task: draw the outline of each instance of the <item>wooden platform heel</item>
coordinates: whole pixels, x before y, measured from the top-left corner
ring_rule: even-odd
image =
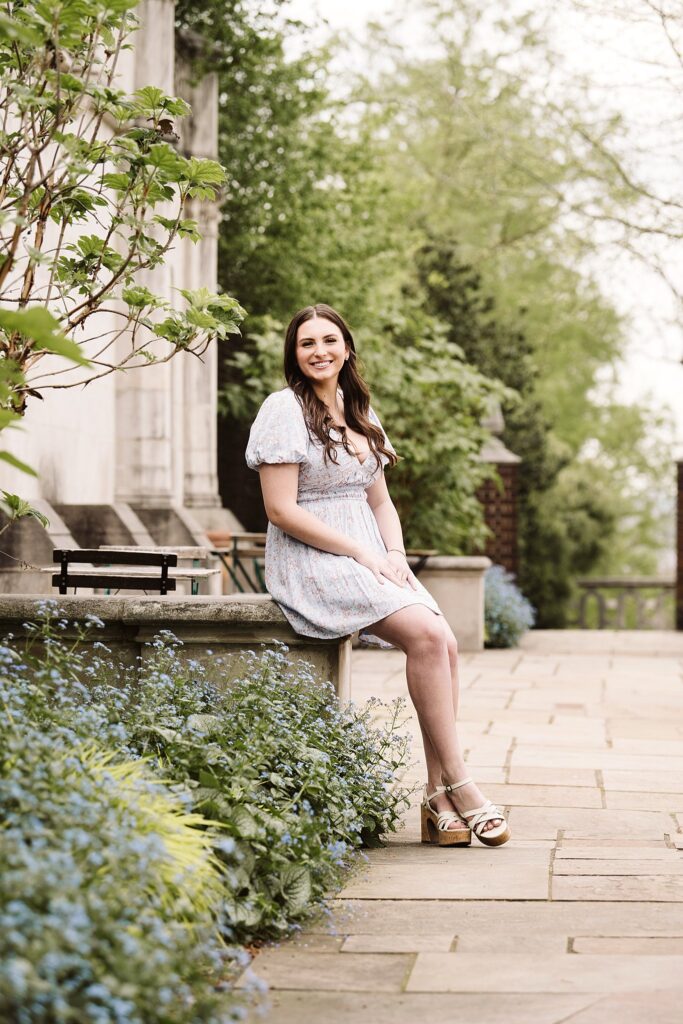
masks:
[[[427,794],[427,786],[425,786],[421,808],[421,842],[442,846],[469,846],[471,842],[471,829],[462,827],[453,829],[448,827],[451,822],[458,820],[462,817],[454,811],[438,811],[430,805],[430,799],[447,790],[445,786],[438,786],[431,794]]]

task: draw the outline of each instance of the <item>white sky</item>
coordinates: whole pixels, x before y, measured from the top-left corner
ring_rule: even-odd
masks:
[[[663,34],[642,23],[632,24],[611,18],[592,16],[568,0],[537,0],[536,9],[551,11],[551,43],[561,53],[567,73],[585,75],[591,82],[592,98],[601,113],[608,108],[622,113],[634,130],[634,150],[631,156],[640,173],[655,191],[683,193],[681,146],[682,124],[671,120],[672,113],[683,113],[680,97],[683,71],[678,71],[676,82],[661,69],[670,56]],[[606,253],[594,266],[604,294],[629,315],[632,326],[627,356],[621,374],[622,398],[633,401],[650,394],[660,407],[669,407],[676,422],[676,433],[680,448],[676,454],[683,458],[683,329],[683,313],[676,305],[668,288],[655,273],[631,259]],[[310,24],[317,10],[333,29],[343,29],[360,38],[368,18],[390,27],[419,53],[430,48],[418,16],[397,16],[396,5],[382,0],[293,0],[286,12]],[[668,273],[683,289],[683,242],[666,246],[655,243]],[[501,12],[509,6],[502,0],[493,0],[485,7],[488,15],[499,7]],[[613,0],[613,5],[632,6],[645,0]],[[680,8],[683,20],[683,4],[678,0],[663,0]],[[677,87],[680,95],[673,111],[671,104]],[[519,7],[528,7],[526,0],[512,0]],[[664,132],[660,126],[670,124]]]

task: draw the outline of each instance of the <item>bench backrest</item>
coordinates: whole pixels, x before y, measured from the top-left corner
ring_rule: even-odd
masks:
[[[66,594],[69,586],[75,587],[80,586],[134,590],[154,590],[163,595],[176,590],[176,580],[168,578],[168,568],[177,566],[178,556],[170,552],[113,550],[105,551],[98,549],[55,549],[53,553],[53,561],[60,564],[60,572],[52,575],[52,585],[58,587],[60,594]],[[158,566],[160,570],[159,576],[154,575],[136,576],[118,576],[110,573],[94,574],[73,573],[69,571],[69,563],[109,566],[116,565],[149,566]]]

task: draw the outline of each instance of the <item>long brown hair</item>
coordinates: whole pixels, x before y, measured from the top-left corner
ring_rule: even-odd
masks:
[[[309,431],[319,439],[324,449],[324,459],[329,458],[337,464],[337,448],[341,442],[331,439],[330,430],[334,428],[341,432],[343,445],[348,453],[356,457],[349,447],[345,428],[336,425],[324,403],[317,396],[309,379],[300,370],[296,357],[298,327],[303,323],[317,316],[329,320],[338,326],[350,354],[339,374],[338,385],[342,390],[344,398],[345,419],[348,426],[368,438],[370,452],[367,456],[383,454],[390,460],[388,465],[393,466],[399,459],[385,447],[383,433],[369,418],[370,395],[368,387],[358,372],[355,345],[350,329],[340,314],[327,304],[320,303],[302,308],[294,315],[287,328],[284,346],[284,374],[288,384],[300,400]]]

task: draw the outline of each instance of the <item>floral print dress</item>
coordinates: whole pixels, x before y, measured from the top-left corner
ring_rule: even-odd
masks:
[[[302,542],[270,523],[267,529],[265,555],[265,581],[268,590],[296,632],[306,636],[331,639],[352,634],[358,629],[360,642],[368,645],[392,647],[366,629],[386,616],[408,605],[424,604],[437,614],[442,614],[435,600],[418,580],[416,591],[407,582],[403,587],[385,578],[381,584],[371,570],[351,557],[328,552]],[[256,471],[262,463],[300,463],[297,503],[330,526],[384,555],[386,547],[367,499],[366,489],[378,479],[389,459],[384,455],[367,454],[362,462],[340,445],[337,450],[338,464],[323,459],[323,446],[319,440],[309,436],[302,408],[294,391],[287,387],[266,397],[253,423],[245,455],[247,465]],[[370,406],[370,420],[382,429],[379,419]],[[332,438],[341,440],[341,432],[332,428]],[[387,438],[386,448],[395,450]]]

